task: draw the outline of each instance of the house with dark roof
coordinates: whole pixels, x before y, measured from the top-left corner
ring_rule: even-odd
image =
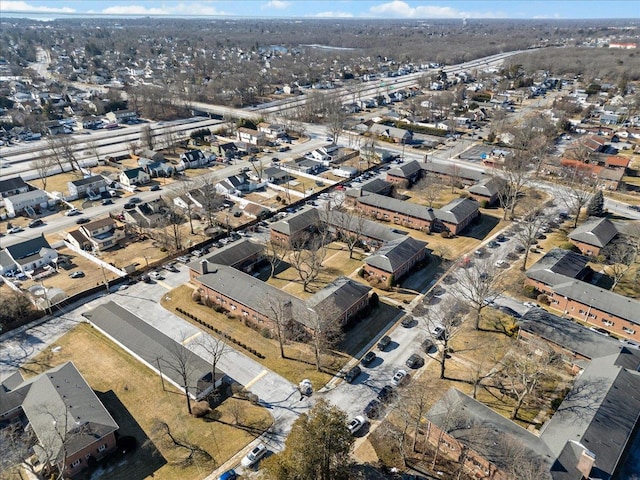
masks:
[[[124,220],[127,224],[131,224],[143,228],[155,228],[161,226],[166,225],[167,215],[172,211],[162,196],[154,200],[137,204],[133,209],[124,210]]]
[[[393,183],[383,180],[379,178],[374,178],[365,182],[364,182],[359,186],[360,190],[371,193],[387,196],[391,194],[393,189]]]
[[[360,215],[347,213],[336,210],[319,210],[320,219],[329,231],[338,239],[343,239],[350,236],[358,238],[358,241],[374,249],[376,249],[386,242],[397,239],[404,238],[408,233],[404,231],[390,228],[378,222],[371,221]]]
[[[332,312],[335,317],[342,325],[346,325],[349,321],[349,319],[369,305],[369,295],[373,288],[343,276],[341,276],[325,286],[306,301],[308,306],[318,312]]]
[[[427,175],[434,175],[440,178],[450,181],[460,182],[463,185],[472,185],[484,179],[486,175],[484,171],[456,164],[452,164],[435,162],[430,161],[430,162],[421,163],[422,168]]]
[[[217,369],[214,378],[211,365],[208,361],[185,347],[181,343],[166,335],[133,313],[113,301],[109,301],[83,314],[88,322],[111,340],[149,368],[163,377],[185,393],[182,373],[176,365],[176,358],[184,359],[189,367],[187,373],[187,388],[189,396],[197,401],[204,398],[216,387],[222,384],[225,373]]]
[[[504,189],[506,185],[505,180],[500,177],[494,176],[484,178],[475,184],[469,187],[468,191],[470,196],[475,200],[486,207],[492,205],[497,201],[500,194]]]
[[[0,274],[4,275],[5,273],[19,271],[25,272],[34,271],[48,264],[56,262],[58,258],[58,253],[50,245],[43,235],[39,236],[7,247],[0,252]]]
[[[573,230],[568,235],[569,240],[580,249],[581,253],[591,256],[597,256],[605,246],[606,247],[616,236],[618,231],[614,223],[606,218],[595,218],[587,221]]]
[[[411,131],[395,127],[385,125],[381,124],[374,124],[369,128],[368,132],[373,135],[391,140],[397,143],[402,143],[406,144],[411,142],[413,138],[413,135]]]
[[[527,270],[525,283],[531,285],[547,296],[551,308],[560,312],[564,315],[608,331],[619,337],[640,341],[640,301],[618,294],[587,282],[593,272],[587,265],[589,257],[559,249],[553,249]]]
[[[124,109],[105,113],[105,116],[110,122],[115,123],[133,123],[137,121],[139,117],[137,112],[133,110],[128,109]]]
[[[175,170],[175,169],[171,163],[163,159],[159,161],[154,160],[144,157],[140,157],[138,160],[138,166],[144,170],[151,178],[155,178],[160,177],[167,178],[172,176]]]
[[[180,163],[177,168],[180,170],[192,168],[200,168],[206,166],[208,163],[208,159],[202,151],[198,149],[185,152],[180,155]]]
[[[203,275],[205,270],[202,266],[202,262],[227,266],[240,270],[247,273],[251,273],[253,269],[264,257],[264,246],[246,239],[243,239],[237,242],[230,243],[216,250],[212,253],[202,258],[188,264],[191,279]]]
[[[165,157],[163,153],[150,149],[145,149],[140,152],[139,153],[138,157],[143,158],[149,159],[153,162],[161,162],[165,161]]]
[[[81,179],[71,181],[67,182],[67,187],[70,197],[76,198],[82,198],[88,196],[99,195],[107,190],[108,182],[100,175],[94,175],[90,176],[87,176]]]
[[[422,167],[420,163],[414,160],[390,169],[386,171],[386,181],[393,184],[401,186],[405,188],[414,184],[419,181],[422,175]]]
[[[19,194],[28,192],[30,188],[28,184],[23,180],[21,176],[17,176],[10,178],[4,178],[0,179],[0,198],[8,197]]]
[[[402,277],[408,273],[418,264],[427,258],[428,252],[426,248],[427,243],[422,241],[416,240],[409,236],[408,236],[386,242],[376,253],[366,258],[365,261],[364,269],[368,276],[376,278],[385,283],[393,286]]]
[[[284,183],[291,179],[292,177],[287,171],[281,168],[277,167],[268,167],[263,170],[262,174],[262,178],[273,184],[279,184]]]
[[[525,316],[521,328],[527,331],[522,340],[535,343],[537,349],[550,345],[564,356],[574,348],[579,352],[580,374],[552,417],[542,427],[540,435],[535,435],[503,417],[479,402],[454,389],[449,390],[425,415],[425,425],[422,429],[429,443],[440,447],[442,454],[455,461],[461,461],[465,470],[478,478],[510,479],[508,472],[514,464],[506,453],[515,449],[523,454],[521,458],[537,461],[536,478],[557,480],[614,479],[631,460],[633,453],[629,446],[637,441],[640,416],[640,397],[636,394],[640,389],[640,351],[627,348],[620,343],[565,320],[556,325],[555,318],[537,313]]]
[[[478,202],[468,198],[458,198],[446,205],[434,211],[435,216],[437,220],[438,230],[447,230],[456,235],[462,231],[480,215]]]
[[[101,459],[116,449],[116,432],[120,428],[72,362],[67,362],[26,380],[18,373],[14,374],[9,382],[5,381],[0,387],[0,419],[25,417],[36,438],[36,442],[33,448],[46,476],[61,472],[66,478],[75,476],[94,462]]]
[[[150,177],[148,173],[144,171],[144,169],[140,167],[123,170],[119,176],[119,181],[122,185],[130,187],[134,187],[138,185],[142,185],[150,182]]]
[[[309,235],[317,231],[320,224],[320,217],[317,209],[307,205],[297,212],[288,215],[281,220],[270,225],[270,237],[272,241],[285,244],[294,245],[300,242],[305,242]]]

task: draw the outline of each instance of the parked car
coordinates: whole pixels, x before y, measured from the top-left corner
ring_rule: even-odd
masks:
[[[153,281],[149,275],[145,274],[141,276],[141,280],[146,283],[150,284],[154,282]]]
[[[524,302],[523,305],[529,308],[534,308],[538,307],[538,303],[537,305],[536,303],[527,301],[528,302]]]
[[[360,367],[356,365],[356,366],[352,367],[347,373],[344,378],[349,383],[351,383],[360,375],[361,371]]]
[[[218,480],[236,480],[238,477],[237,473],[232,469],[228,470],[218,477]]]
[[[484,253],[484,250],[482,249],[478,249],[474,251],[474,255],[477,257],[482,257]]]
[[[149,273],[149,275],[150,277],[155,280],[162,280],[164,279],[164,275],[163,277],[162,274],[156,271],[153,271]]]
[[[80,225],[85,224],[90,222],[90,219],[85,217],[82,217],[76,220],[76,224]]]
[[[375,353],[372,351],[370,351],[362,358],[361,363],[363,366],[367,366],[373,362],[377,357]]]
[[[609,332],[603,328],[597,327],[590,327],[589,329],[594,332],[604,336],[609,336]]]
[[[490,248],[496,248],[500,246],[501,245],[497,242],[495,241],[491,241],[486,245]]]
[[[267,448],[264,444],[260,443],[260,444],[253,448],[241,461],[241,465],[244,467],[250,467],[256,464],[261,459],[265,456],[267,452]]]
[[[126,203],[123,208],[126,210],[130,210],[135,208],[135,204],[131,203]]]
[[[364,414],[370,419],[375,419],[379,417],[382,412],[383,407],[382,403],[376,399],[372,399],[367,405],[364,410]]]
[[[113,200],[109,199],[105,199],[101,202],[103,206],[110,205],[112,205],[114,203]]]
[[[364,417],[360,415],[355,417],[348,422],[347,427],[351,434],[354,434],[362,428],[366,422],[365,418]]]
[[[40,226],[44,225],[44,221],[41,219],[36,219],[32,221],[31,221],[28,226],[31,228],[39,227]]]
[[[499,234],[496,238],[497,241],[500,242],[504,242],[508,241],[508,239],[505,235],[501,234]]]
[[[382,351],[383,351],[389,346],[391,342],[391,338],[389,336],[385,335],[379,341],[377,345],[378,349]]]
[[[64,214],[67,216],[71,216],[80,215],[81,213],[80,211],[75,208],[73,208],[69,210]]]
[[[132,197],[128,199],[128,203],[133,204],[137,204],[142,202],[142,200],[140,198],[136,197]]]
[[[12,234],[18,233],[23,231],[24,230],[22,227],[16,226],[7,230],[7,233]]]
[[[445,329],[442,325],[435,325],[430,331],[431,335],[436,339],[441,339],[444,335],[446,330]]]
[[[408,375],[406,371],[402,369],[398,369],[394,374],[391,380],[391,384],[394,386],[398,386],[402,385],[405,381]]]
[[[83,271],[77,270],[79,271],[71,272],[73,273],[69,274],[69,277],[73,279],[85,277],[85,273]]]
[[[154,185],[150,187],[150,191],[158,191],[162,188],[158,185]]]
[[[429,353],[430,350],[435,347],[435,345],[433,341],[429,338],[427,338],[421,343],[421,347],[422,349],[425,353]]]
[[[409,315],[405,315],[401,322],[401,326],[405,328],[409,328],[413,326],[414,325],[414,321],[413,317]]]
[[[391,385],[384,385],[380,391],[377,396],[377,399],[383,403],[388,403],[394,400],[397,395],[396,394],[396,393]]]
[[[414,353],[407,359],[406,364],[407,367],[414,369],[421,367],[424,363],[424,359],[419,355]]]
[[[176,266],[170,263],[168,264],[164,264],[163,267],[166,270],[172,272],[179,272],[179,269],[175,267]]]
[[[499,268],[505,268],[509,266],[508,262],[507,262],[504,260],[499,260],[495,262],[495,266]]]

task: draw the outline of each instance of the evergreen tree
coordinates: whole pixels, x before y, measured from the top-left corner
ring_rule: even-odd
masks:
[[[598,190],[593,196],[587,207],[587,215],[590,217],[604,217],[604,199],[602,191]]]

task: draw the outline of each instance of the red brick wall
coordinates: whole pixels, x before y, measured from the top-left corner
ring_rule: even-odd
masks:
[[[97,460],[99,460],[116,449],[116,442],[115,433],[112,432],[108,435],[95,442],[89,446],[73,454],[67,456],[65,464],[65,469],[66,475],[73,476],[88,467],[88,457],[92,456]],[[80,463],[74,467],[70,467],[76,460],[80,460]],[[105,449],[101,451],[98,450],[102,445],[106,445]]]
[[[431,228],[431,221],[420,219],[402,214],[398,214],[389,210],[372,206],[361,204],[363,203],[358,203],[357,208],[366,214],[378,220],[391,222],[395,224],[405,226],[405,227],[417,230],[426,231]]]
[[[412,269],[416,263],[426,258],[427,254],[426,248],[421,250],[412,257],[406,260],[402,266],[395,271],[391,273],[375,267],[365,264],[363,267],[369,275],[377,278],[388,283],[391,279],[392,275],[395,282]]]
[[[581,253],[586,255],[593,256],[597,256],[600,252],[600,247],[595,246],[591,245],[581,242],[575,240],[569,239],[572,244],[579,248]]]

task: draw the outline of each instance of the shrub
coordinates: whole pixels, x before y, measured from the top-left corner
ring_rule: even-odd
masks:
[[[451,237],[451,235],[449,231],[447,230],[441,232],[441,237],[447,239]]]
[[[265,327],[263,327],[260,331],[260,332],[263,337],[267,339],[271,339],[272,337],[271,331],[269,328]]]
[[[537,301],[540,303],[547,305],[551,304],[550,303],[548,296],[544,294],[539,294],[537,297]]]
[[[211,409],[207,401],[199,401],[192,406],[192,413],[195,417],[199,418],[203,417],[209,413]]]
[[[530,285],[524,285],[522,291],[523,295],[527,297],[527,298],[536,299],[539,293],[537,289],[534,287]]]
[[[572,243],[567,241],[568,242],[564,242],[559,245],[559,248],[579,253],[580,250]]]
[[[259,397],[256,395],[252,393],[248,393],[246,397],[253,405],[257,405],[259,402]]]
[[[480,203],[480,208],[487,209],[489,205],[489,202],[486,200],[482,200]]]
[[[365,277],[365,273],[366,273],[364,269],[362,268],[358,270],[358,275],[360,278],[364,278]]]
[[[200,304],[201,302],[201,294],[200,290],[194,290],[192,294],[192,300],[195,302]]]

